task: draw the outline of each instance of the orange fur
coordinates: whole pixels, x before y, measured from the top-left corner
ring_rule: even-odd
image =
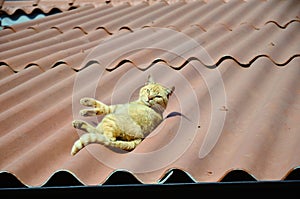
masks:
[[[74,144],[70,153],[74,155],[87,145],[92,143],[96,143],[114,147],[129,151],[133,150],[137,145],[141,143],[143,139],[161,123],[163,119],[162,115],[168,103],[169,97],[172,93],[174,89],[167,88],[158,83],[154,82],[150,75],[145,85],[140,89],[139,96],[137,100],[125,104],[107,105],[93,98],[82,98],[80,101],[81,104],[92,108],[80,110],[80,114],[83,116],[94,116],[103,114],[105,115],[100,123],[95,127],[82,120],[74,120],[72,123],[73,127],[84,131],[88,133],[81,136]]]

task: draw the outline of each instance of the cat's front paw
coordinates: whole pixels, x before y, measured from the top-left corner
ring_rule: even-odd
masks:
[[[87,97],[80,99],[80,104],[84,105],[85,106],[92,107],[96,107],[97,105],[97,103],[95,99]]]

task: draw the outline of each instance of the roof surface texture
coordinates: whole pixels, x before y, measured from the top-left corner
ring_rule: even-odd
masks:
[[[38,6],[44,13],[54,8],[61,9],[61,13],[4,28],[0,34],[0,176],[11,175],[25,186],[42,186],[50,182],[60,173],[71,176],[84,185],[97,185],[106,183],[113,175],[120,171],[130,174],[140,183],[162,183],[172,176],[172,170],[183,171],[193,182],[220,182],[232,171],[242,171],[256,180],[283,180],[300,165],[300,44],[300,0],[251,0],[169,1],[130,1],[126,3],[119,1],[70,1],[42,1],[1,2],[1,10],[9,14],[19,10],[29,13]],[[71,120],[80,118],[95,124],[101,117],[79,117],[79,110],[85,108],[78,103],[81,97],[94,97],[107,104],[126,103],[137,98],[137,92],[150,73],[156,81],[168,86],[175,86],[175,90],[164,113],[165,120],[131,152],[120,152],[99,144],[90,144],[74,156],[70,155],[72,145],[83,132],[72,128]]]

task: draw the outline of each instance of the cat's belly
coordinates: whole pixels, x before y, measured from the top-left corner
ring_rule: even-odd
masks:
[[[141,127],[142,131],[145,133],[149,133],[160,124],[162,120],[162,116],[149,107],[144,105],[134,104],[128,104],[123,107],[118,107],[118,108],[115,113],[120,114],[124,116],[128,116],[131,120]]]

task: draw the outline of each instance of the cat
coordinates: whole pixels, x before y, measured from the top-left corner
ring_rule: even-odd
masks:
[[[71,151],[71,155],[75,155],[83,148],[89,144],[94,143],[98,143],[107,146],[115,147],[127,151],[131,151],[152,131],[163,121],[163,113],[167,106],[169,98],[174,91],[175,87],[168,88],[154,81],[150,74],[145,84],[139,89],[139,96],[137,100],[125,104],[107,105],[93,98],[85,97],[80,100],[80,104],[91,108],[80,110],[80,115],[85,116],[90,116],[105,115],[99,124],[94,127],[93,125],[81,120],[73,120],[71,125],[75,128],[87,132],[80,137],[73,145]]]

